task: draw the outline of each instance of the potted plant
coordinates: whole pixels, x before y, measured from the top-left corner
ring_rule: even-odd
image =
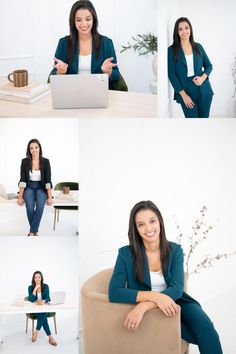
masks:
[[[138,34],[136,37],[132,36],[133,43],[128,42],[127,45],[122,45],[122,50],[120,51],[121,53],[127,50],[132,49],[136,52],[141,56],[146,56],[151,53],[154,56],[152,64],[153,71],[156,78],[157,78],[157,57],[158,45],[157,36],[152,33],[149,33],[145,34]]]

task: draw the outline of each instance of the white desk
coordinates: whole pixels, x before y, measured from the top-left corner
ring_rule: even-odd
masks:
[[[157,96],[149,94],[115,91],[109,91],[109,108],[85,109],[52,109],[51,95],[48,95],[42,98],[31,105],[0,100],[0,117],[28,118],[37,117],[44,117],[48,118],[53,117],[58,118],[62,117],[81,118],[111,118],[115,117],[126,118],[157,118]]]
[[[52,206],[78,206],[78,191],[71,191],[69,195],[63,194],[62,192],[58,191],[53,191],[53,202]],[[16,201],[16,199],[8,200],[0,196],[0,206],[3,205],[7,205],[11,206],[14,205],[18,205]]]
[[[9,304],[0,304],[0,343],[2,343],[2,316],[4,315],[33,313],[52,312],[78,311],[78,305],[71,303],[67,303],[59,305],[37,305],[33,303],[27,302],[25,302],[23,306],[16,306]]]

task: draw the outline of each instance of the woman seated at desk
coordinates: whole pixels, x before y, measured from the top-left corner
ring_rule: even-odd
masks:
[[[69,19],[70,35],[60,39],[55,54],[55,63],[54,68],[51,74],[56,74],[60,75],[67,74],[97,74],[101,73],[108,74],[109,78],[109,89],[113,89],[113,85],[120,77],[116,56],[112,40],[107,37],[100,34],[97,29],[98,25],[98,19],[96,11],[92,3],[87,0],[79,0],[72,6]]]
[[[44,304],[49,302],[50,300],[49,287],[47,284],[44,284],[43,277],[42,273],[39,271],[35,271],[32,278],[32,283],[28,288],[28,298],[30,302],[35,303],[38,305],[44,305]],[[57,343],[53,337],[52,337],[47,318],[48,313],[36,313],[34,314],[37,318],[37,324],[36,329],[32,337],[32,342],[35,342],[37,340],[38,334],[42,327],[48,337],[50,345],[56,346],[58,344]]]

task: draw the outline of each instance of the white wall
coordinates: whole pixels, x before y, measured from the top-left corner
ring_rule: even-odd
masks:
[[[59,38],[69,33],[69,13],[74,1],[68,0],[61,0],[59,5],[57,0],[43,1],[39,2],[27,0],[22,0],[20,3],[16,0],[2,0],[0,4],[0,32],[3,34],[0,39],[1,54],[0,59],[1,66],[0,77],[5,78],[8,73],[17,68],[24,68],[28,69],[31,75],[31,79],[40,82],[45,82],[52,67],[54,54]],[[140,57],[131,51],[120,54],[121,44],[126,44],[131,38],[131,36],[150,31],[156,33],[156,4],[155,0],[146,0],[146,2],[138,2],[134,0],[130,0],[123,2],[116,0],[94,0],[94,5],[98,14],[99,22],[99,31],[103,34],[113,39],[121,72],[125,78],[129,87],[130,91],[145,92],[149,92],[149,82],[154,79],[151,68],[151,56],[147,58]]]
[[[214,93],[215,93],[212,106],[211,113],[212,117],[232,117],[232,110],[233,110],[231,98],[234,90],[233,79],[231,74],[230,65],[233,61],[233,56],[236,51],[235,41],[236,33],[235,21],[236,3],[234,0],[217,0],[213,2],[210,0],[189,1],[179,0],[168,0],[168,12],[164,14],[164,18],[166,14],[166,23],[168,30],[168,34],[169,40],[167,39],[166,47],[172,44],[173,30],[176,19],[183,16],[189,18],[193,26],[195,41],[201,43],[205,49],[213,65],[213,71],[210,77]],[[173,92],[171,91],[166,102],[166,106],[170,100],[172,106],[170,109],[172,116],[179,117],[183,116],[180,106],[173,102]],[[158,54],[166,58],[166,50]],[[160,0],[161,3],[165,0]],[[163,81],[159,80],[160,84]],[[162,86],[158,88],[161,90]]]
[[[219,220],[215,228],[209,235],[209,239],[202,244],[197,254],[197,262],[206,253],[229,252],[236,249],[236,243],[234,235],[234,215],[236,195],[235,180],[236,176],[235,147],[236,149],[235,134],[236,124],[233,120],[201,122],[176,120],[166,121],[146,121],[138,120],[132,121],[84,120],[80,121],[80,172],[79,177],[82,187],[80,193],[80,269],[82,281],[99,270],[114,264],[118,248],[127,243],[127,228],[130,209],[137,202],[143,199],[150,199],[157,203],[163,213],[169,240],[175,240],[177,235],[174,222],[174,214],[181,225],[186,236],[191,232],[191,228],[202,206],[206,205],[209,209],[207,219],[210,225]],[[232,270],[236,263],[236,256],[228,260],[220,262],[214,267],[190,278],[190,287],[194,296],[203,299],[213,295],[220,290],[230,289],[235,280],[235,275]],[[224,284],[219,284],[219,279],[224,275]]]
[[[27,296],[28,287],[31,283],[32,276],[34,271],[38,270],[42,271],[44,278],[44,282],[49,285],[51,291],[66,291],[66,302],[76,304],[78,300],[78,242],[77,238],[60,237],[60,240],[55,244],[54,238],[37,238],[32,239],[13,237],[2,237],[0,251],[0,268],[8,271],[1,271],[0,278],[1,288],[0,303],[13,303],[18,297]],[[2,318],[4,329],[4,336],[23,330],[25,323],[24,315],[9,315]]]
[[[29,139],[36,138],[41,142],[44,157],[49,158],[52,171],[52,181],[53,185],[62,181],[78,181],[78,141],[79,131],[78,120],[66,118],[68,119],[0,119],[0,147],[1,157],[0,161],[1,173],[0,183],[5,185],[8,192],[14,192],[18,190],[18,184],[20,177],[20,169],[21,161],[26,155],[26,150]]]

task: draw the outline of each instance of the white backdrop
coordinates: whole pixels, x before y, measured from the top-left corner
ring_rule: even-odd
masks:
[[[0,183],[5,185],[8,192],[16,192],[18,189],[18,184],[20,177],[20,169],[21,161],[26,155],[26,150],[29,140],[36,137],[40,142],[42,146],[43,156],[50,159],[52,174],[52,182],[54,187],[56,183],[63,181],[78,181],[78,145],[79,127],[78,120],[66,118],[68,119],[0,119],[0,151],[1,155],[0,164],[1,175],[0,179]]]
[[[235,227],[234,223],[236,206],[236,162],[235,158],[236,142],[236,121],[231,119],[202,121],[173,119],[169,120],[104,120],[80,120],[80,168],[79,179],[81,184],[80,197],[80,222],[79,259],[80,285],[99,270],[114,266],[118,248],[128,243],[127,230],[130,210],[137,201],[149,199],[156,203],[163,214],[168,240],[176,241],[177,232],[174,221],[174,214],[183,229],[185,237],[191,234],[193,225],[203,205],[208,207],[207,221],[209,225],[217,224],[196,252],[193,260],[192,267],[201,261],[205,254],[213,256],[218,253],[231,252],[236,249]],[[226,260],[217,262],[214,267],[204,270],[200,274],[191,276],[189,280],[189,293],[203,303],[216,304],[214,310],[209,310],[212,318],[221,331],[221,334],[225,333],[225,326],[221,323],[222,309],[218,303],[235,292],[236,275],[234,271],[236,264],[236,255]],[[224,347],[231,345],[232,339],[224,339]],[[230,321],[232,313],[229,309],[227,317],[224,322]],[[234,354],[230,351],[225,353]]]
[[[236,4],[235,0],[217,0],[213,2],[210,0],[201,0],[197,1],[191,0],[187,1],[181,0],[170,0],[167,2],[164,0],[159,0],[164,11],[162,11],[162,20],[158,22],[159,28],[158,30],[160,37],[164,38],[167,45],[159,50],[159,56],[166,59],[167,56],[166,51],[168,46],[172,44],[173,38],[173,32],[175,21],[180,17],[187,17],[191,21],[193,28],[195,41],[201,43],[205,49],[213,65],[213,69],[210,78],[215,95],[213,101],[211,113],[212,117],[232,117],[233,107],[233,103],[231,97],[234,91],[233,79],[230,67],[233,61],[233,57],[236,52],[236,46],[235,42],[236,32],[235,20]],[[169,102],[173,117],[183,117],[180,105],[173,102],[173,94],[172,89],[169,93],[168,98],[165,86],[166,78],[166,67],[161,72],[159,68],[159,91],[164,90],[166,96],[165,101],[167,107]],[[164,107],[161,114],[165,114]]]
[[[35,270],[40,270],[43,274],[45,283],[49,285],[51,291],[66,291],[66,302],[76,304],[78,300],[78,242],[77,238],[60,237],[60,241],[56,242],[56,249],[54,238],[32,238],[2,237],[0,251],[0,269],[7,269],[7,272],[1,271],[0,278],[1,288],[0,303],[11,303],[21,296],[27,296],[28,287],[31,283],[32,276]],[[24,315],[11,315],[3,317],[4,332],[4,336],[23,330],[25,323]]]
[[[29,70],[32,79],[38,82],[45,82],[52,67],[53,63],[53,58],[59,38],[69,33],[69,14],[71,7],[75,1],[67,0],[61,0],[59,4],[56,0],[45,0],[40,2],[36,1],[24,0],[19,1],[15,0],[2,0],[0,3],[0,32],[3,34],[0,39],[1,54],[0,59],[1,66],[0,73],[0,77],[4,77],[13,70],[19,68],[25,68]],[[98,14],[99,24],[99,32],[113,39],[118,59],[120,69],[127,82],[130,91],[145,92],[149,92],[149,82],[154,79],[151,67],[152,57],[140,57],[131,51],[120,54],[121,44],[126,44],[131,38],[139,33],[153,32],[156,33],[156,0],[147,0],[144,2],[138,2],[134,0],[123,1],[115,0],[94,0],[93,3]]]

